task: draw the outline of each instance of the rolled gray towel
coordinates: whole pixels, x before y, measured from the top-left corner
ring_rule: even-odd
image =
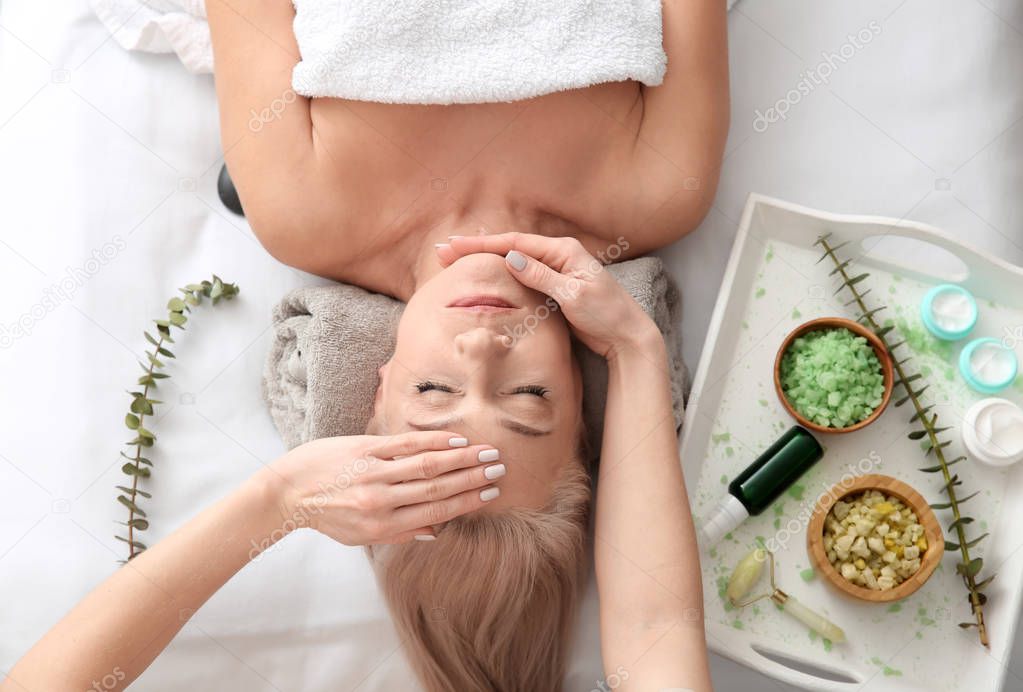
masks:
[[[263,392],[273,419],[288,449],[321,437],[363,435],[372,414],[379,369],[393,354],[396,329],[405,303],[345,284],[300,288],[289,293],[274,310],[275,337],[264,368]],[[681,426],[688,385],[687,371],[682,359],[680,330],[681,294],[658,258],[645,257],[607,266],[606,270],[631,294],[656,323],[667,344],[676,429]],[[577,350],[584,386],[583,412],[592,459],[599,457],[607,386],[607,371],[604,359],[578,343]]]

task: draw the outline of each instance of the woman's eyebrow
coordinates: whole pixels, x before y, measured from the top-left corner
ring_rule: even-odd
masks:
[[[522,435],[533,437],[540,437],[552,434],[552,429],[542,429],[533,427],[514,420],[505,418],[500,420],[502,427]],[[416,430],[423,431],[443,430],[452,426],[461,424],[464,420],[460,417],[456,417],[425,423],[417,423],[410,421],[406,421],[407,426]]]

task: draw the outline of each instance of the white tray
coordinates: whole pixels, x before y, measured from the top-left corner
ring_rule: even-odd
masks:
[[[983,575],[999,574],[985,590],[989,599],[985,609],[991,648],[980,646],[975,629],[961,630],[956,623],[972,620],[963,584],[954,571],[959,552],[946,553],[941,566],[918,592],[894,607],[849,600],[810,573],[805,519],[816,497],[850,470],[885,473],[907,481],[931,502],[940,502],[940,474],[924,474],[917,469],[935,462],[905,435],[913,429],[911,404],[890,408],[872,425],[848,435],[816,435],[826,449],[824,458],[766,512],[748,520],[720,544],[701,553],[708,640],[712,650],[791,685],[818,690],[1002,690],[1023,588],[1023,494],[1023,467],[998,472],[968,460],[956,466],[965,492],[984,491],[964,506],[976,519],[969,536],[991,533],[975,552],[986,560]],[[940,424],[956,426],[948,432],[950,459],[963,453],[958,427],[967,408],[983,396],[968,389],[953,365],[963,342],[943,348],[923,331],[917,306],[929,286],[952,279],[976,294],[981,316],[971,336],[1006,337],[1023,359],[1023,270],[959,242],[927,225],[892,219],[826,213],[758,195],[749,197],[717,300],[687,410],[681,454],[695,517],[704,517],[724,493],[727,483],[794,422],[778,401],[772,382],[773,361],[783,337],[800,323],[819,316],[857,316],[843,304],[851,297],[829,273],[835,266],[812,245],[818,236],[831,231],[833,243],[853,241],[840,252],[846,258],[860,257],[852,269],[872,274],[857,287],[870,290],[868,306],[889,305],[879,316],[908,326],[913,345],[910,373],[928,367],[931,386],[925,397],[937,404]],[[847,633],[846,644],[830,646],[767,601],[739,610],[726,608],[722,588],[737,561],[761,538],[784,538],[778,531],[792,531],[785,547],[776,553],[778,587],[827,615]],[[947,255],[942,248],[961,259],[959,272],[937,272]],[[1023,404],[1023,376],[1001,396]],[[936,512],[943,525],[948,525],[948,510]],[[766,569],[760,589],[767,589]]]

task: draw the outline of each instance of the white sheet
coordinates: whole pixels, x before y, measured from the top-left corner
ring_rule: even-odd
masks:
[[[214,189],[220,151],[211,78],[190,75],[170,56],[128,55],[113,42],[82,0],[52,0],[45,9],[29,0],[5,0],[0,7],[0,321],[6,327],[37,306],[31,335],[0,347],[0,669],[4,670],[90,588],[110,573],[122,550],[112,536],[122,514],[114,501],[124,407],[142,345],[140,327],[159,313],[176,286],[216,272],[243,288],[236,303],[200,310],[179,343],[161,414],[150,541],[161,536],[283,451],[259,397],[259,372],[267,345],[270,306],[287,290],[314,279],[270,260],[243,223],[221,208]],[[700,230],[665,252],[684,288],[686,357],[693,369],[745,195],[756,190],[822,208],[916,218],[952,231],[1021,264],[1023,236],[1019,231],[1023,136],[1019,76],[1023,71],[1023,7],[1005,0],[879,0],[868,5],[831,0],[741,0],[730,17],[733,112],[728,154],[714,210]],[[361,553],[309,534],[295,535],[216,594],[135,687],[146,690],[406,690],[409,678]],[[756,133],[752,119],[799,85],[805,73],[875,20],[881,31],[790,108],[786,119]],[[596,626],[590,601],[568,691],[597,689]],[[766,679],[715,657],[714,674],[719,691],[778,688]],[[115,256],[63,298],[46,290],[110,242]],[[1023,648],[1007,664],[1023,676]]]

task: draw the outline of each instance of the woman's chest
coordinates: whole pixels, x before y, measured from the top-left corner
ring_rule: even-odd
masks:
[[[615,188],[621,193],[642,115],[640,88],[636,83],[613,83],[511,103],[440,106],[404,106],[323,99],[312,102],[314,131],[340,189],[349,190],[364,217],[379,215],[377,223],[388,224],[403,211],[440,200],[465,208],[498,204],[533,205],[553,215],[586,216],[615,201]]]

